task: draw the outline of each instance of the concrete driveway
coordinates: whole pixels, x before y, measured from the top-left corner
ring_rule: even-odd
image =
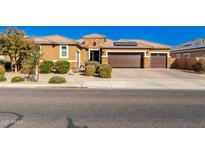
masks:
[[[85,81],[85,86],[89,88],[117,88],[138,89],[193,89],[197,90],[198,89],[205,90],[205,74],[197,74],[191,71],[186,70],[166,69],[113,69],[112,75],[112,79],[97,80]]]
[[[168,69],[167,69],[113,69],[112,78],[117,79],[205,79],[205,74],[197,74],[191,71],[187,70]]]

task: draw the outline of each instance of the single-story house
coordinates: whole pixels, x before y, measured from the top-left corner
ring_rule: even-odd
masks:
[[[110,64],[114,68],[170,68],[170,50],[171,46],[166,45],[152,42],[143,40],[120,40],[114,41],[107,38],[106,36],[98,34],[90,34],[84,36],[79,40],[73,40],[69,38],[58,35],[46,36],[44,37],[34,38],[34,42],[40,45],[41,52],[43,55],[44,59],[56,61],[57,60],[66,60],[70,61],[73,67],[79,67],[85,64],[86,61],[91,60],[98,61],[104,64]]]
[[[182,58],[199,57],[205,57],[205,39],[196,39],[198,40],[194,40],[183,44],[175,47],[171,48],[171,52],[170,53],[171,57],[176,58]]]

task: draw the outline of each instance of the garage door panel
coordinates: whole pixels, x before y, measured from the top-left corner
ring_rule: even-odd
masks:
[[[117,53],[109,53],[108,56],[108,63],[111,64],[112,67],[119,68],[140,68],[141,66],[141,61],[142,55],[140,54],[133,54],[119,53],[121,54]]]
[[[167,66],[167,56],[164,54],[156,54],[158,55],[154,54],[152,55],[151,53],[151,58],[150,67],[153,68],[166,68]]]

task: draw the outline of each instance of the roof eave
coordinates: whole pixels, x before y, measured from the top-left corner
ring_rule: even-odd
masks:
[[[195,48],[191,49],[179,50],[181,49],[177,50],[171,50],[172,53],[181,52],[194,51],[198,51],[205,50],[205,47],[200,47],[202,48]]]
[[[128,49],[148,49],[161,50],[170,50],[170,48],[153,48],[139,47],[124,47],[126,46],[122,47],[123,46],[119,47],[113,47],[115,46],[111,47],[105,47],[107,46],[103,47],[103,46],[99,48],[106,49],[110,49],[108,48],[115,49],[121,49],[119,48]]]

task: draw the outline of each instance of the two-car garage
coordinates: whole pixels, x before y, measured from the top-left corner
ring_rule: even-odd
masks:
[[[114,68],[144,68],[144,61],[143,57],[144,53],[122,53],[110,52],[112,53],[108,53],[108,63]],[[151,53],[150,56],[150,68],[167,68],[167,54],[165,53]]]
[[[101,62],[107,64],[109,64],[114,68],[165,68],[169,67],[168,63],[169,61],[168,59],[170,58],[169,54],[170,50],[170,46],[153,42],[142,40],[128,40],[122,39],[118,41],[114,41],[110,40],[102,46],[101,47],[101,57],[102,55]]]

